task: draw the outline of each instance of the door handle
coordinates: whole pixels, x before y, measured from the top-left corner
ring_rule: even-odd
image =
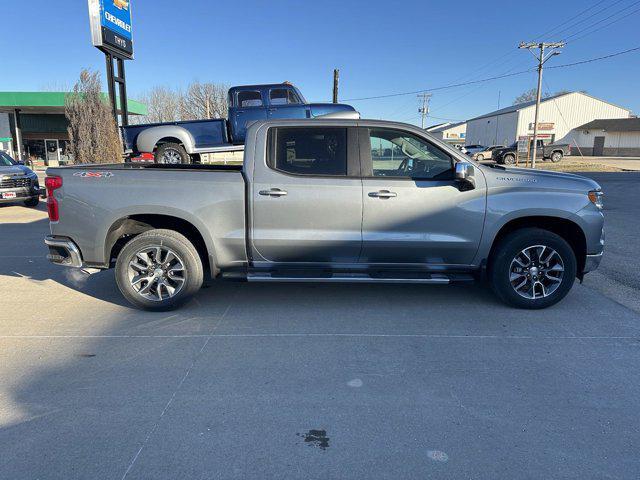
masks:
[[[386,190],[381,190],[376,192],[371,192],[368,194],[370,197],[379,198],[392,198],[397,197],[397,193]]]
[[[285,196],[287,195],[287,191],[282,190],[278,188],[273,188],[269,190],[263,190],[259,191],[259,194],[263,196],[272,196],[276,197]]]

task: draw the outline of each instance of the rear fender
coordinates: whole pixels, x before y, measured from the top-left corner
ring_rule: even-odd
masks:
[[[195,140],[188,130],[178,125],[164,125],[162,126],[152,127],[144,130],[138,135],[137,142],[137,148],[139,152],[145,152],[152,153],[155,149],[159,141],[165,138],[175,138],[181,142],[188,154],[194,154]]]

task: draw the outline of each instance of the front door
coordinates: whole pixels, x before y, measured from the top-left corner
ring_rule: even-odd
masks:
[[[363,247],[360,262],[377,264],[384,263],[434,265],[465,265],[471,263],[477,251],[481,237],[485,211],[485,184],[481,172],[475,174],[476,188],[467,190],[453,179],[453,160],[450,155],[422,137],[401,130],[382,128],[360,129],[360,136],[369,137],[369,141],[360,143],[363,166]]]
[[[58,140],[55,139],[51,140],[45,140],[46,157],[46,161],[47,165],[57,165],[59,159]]]
[[[596,156],[603,156],[604,152],[605,137],[603,136],[596,136],[594,139],[593,151],[593,155]]]
[[[310,127],[270,127],[268,134],[267,159],[265,163],[257,162],[254,169],[251,197],[252,217],[251,237],[253,264],[279,263],[298,264],[302,263],[321,264],[357,263],[361,248],[362,190],[359,168],[355,171],[354,162],[359,162],[354,128],[314,126]]]
[[[269,96],[268,119],[277,119],[279,118],[286,119],[307,118],[307,105],[303,104],[294,91],[288,87],[279,87],[269,89]]]

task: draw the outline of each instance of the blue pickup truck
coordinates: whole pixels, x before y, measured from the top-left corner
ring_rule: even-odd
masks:
[[[156,163],[182,164],[198,162],[201,154],[225,151],[242,150],[248,123],[269,119],[299,119],[323,117],[358,118],[359,115],[351,105],[327,103],[307,103],[298,88],[287,82],[279,84],[271,84],[236,86],[229,89],[228,96],[228,119],[209,119],[137,125],[122,127],[122,135],[126,153],[132,156],[151,154]]]

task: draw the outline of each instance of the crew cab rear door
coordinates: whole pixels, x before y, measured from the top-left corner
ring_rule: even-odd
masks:
[[[372,127],[359,129],[361,158],[363,173],[363,246],[360,262],[375,264],[464,265],[471,263],[479,246],[484,221],[486,200],[484,178],[479,171],[475,174],[476,187],[468,190],[454,180],[453,159],[451,155],[427,139],[407,131],[391,128]]]
[[[251,220],[250,243],[252,258],[255,265],[272,264],[318,264],[357,263],[361,247],[362,193],[359,164],[358,147],[355,128],[308,124],[304,126],[273,126],[268,128],[267,137],[266,158],[256,157],[251,188]]]

